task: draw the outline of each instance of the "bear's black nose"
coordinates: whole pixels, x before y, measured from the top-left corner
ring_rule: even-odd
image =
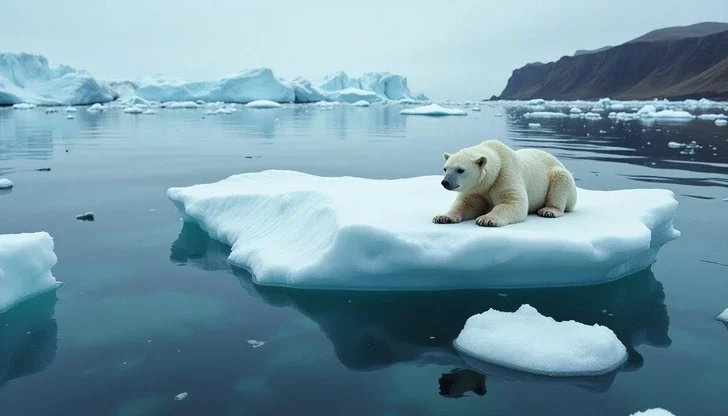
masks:
[[[448,188],[449,188],[450,185],[448,181],[447,180],[443,180],[441,183],[443,187]]]

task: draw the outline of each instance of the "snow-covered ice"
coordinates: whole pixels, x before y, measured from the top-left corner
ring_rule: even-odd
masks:
[[[524,305],[514,312],[503,312],[491,309],[471,317],[467,320],[463,329],[453,343],[454,347],[461,353],[486,362],[521,371],[548,376],[593,376],[606,374],[615,370],[624,364],[628,357],[626,348],[609,328],[598,325],[589,326],[575,321],[566,321],[558,322],[552,318],[541,315],[536,309],[528,305]]]
[[[704,120],[711,120],[724,119],[728,117],[724,114],[702,114],[696,117],[699,119]]]
[[[404,109],[400,111],[400,114],[405,115],[413,115],[436,116],[463,116],[467,114],[464,110],[460,109],[456,109],[443,107],[434,103],[429,105],[408,109]]]
[[[253,347],[251,348],[257,348],[262,346],[266,343],[262,341],[252,340],[247,340],[247,343]]]
[[[538,118],[542,119],[559,118],[564,118],[568,117],[565,113],[557,112],[548,112],[542,111],[540,112],[535,112],[525,113],[524,116],[526,118]]]
[[[0,189],[9,189],[14,187],[14,183],[10,180],[6,178],[0,178]]]
[[[251,270],[257,283],[265,285],[329,289],[366,289],[370,290],[541,287],[593,284],[614,280],[643,269],[653,263],[660,247],[680,235],[671,225],[678,206],[671,191],[657,189],[606,191],[580,190],[575,211],[555,220],[531,216],[525,222],[494,229],[477,227],[473,221],[444,225],[431,223],[432,218],[447,211],[456,196],[440,187],[441,176],[430,176],[391,180],[379,180],[345,177],[320,177],[292,171],[264,171],[233,176],[216,183],[169,189],[168,194],[186,221],[197,222],[214,238],[233,247],[228,261],[237,266]],[[630,200],[630,207],[623,206],[624,200]]]
[[[716,120],[715,121],[715,125],[720,127],[728,125],[728,120],[722,119],[718,119]]]
[[[472,109],[471,110],[475,112],[478,112],[482,110],[478,107],[472,107]]]
[[[677,142],[671,141],[669,142],[668,143],[668,147],[677,149],[685,146],[684,144]]]
[[[181,401],[188,397],[188,393],[187,392],[183,392],[175,396],[175,400],[177,401]]]
[[[257,100],[247,103],[245,106],[248,108],[258,108],[262,109],[273,108],[280,108],[281,104],[278,103],[273,101],[267,100]]]
[[[573,114],[581,114],[582,112],[582,110],[576,107],[572,107],[570,110],[570,113]]]
[[[130,106],[132,107],[128,107],[123,110],[125,113],[134,114],[140,114],[144,112],[144,111],[141,107],[137,106]]]
[[[170,109],[192,109],[200,107],[196,102],[192,101],[164,101],[159,107]]]
[[[728,308],[727,308],[720,314],[715,317],[718,320],[728,323]]]
[[[664,409],[660,408],[653,408],[643,411],[639,411],[630,415],[631,416],[675,416],[674,414]]]
[[[541,124],[539,123],[529,123],[528,126],[530,128],[540,128],[541,126]]]
[[[117,96],[107,84],[96,79],[87,72],[63,65],[51,69],[46,58],[42,56],[23,53],[0,53],[0,105],[27,103],[39,105],[82,105],[108,102],[114,100]]]
[[[0,235],[0,312],[4,311],[25,299],[53,289],[59,285],[51,273],[51,268],[56,264],[57,260],[55,253],[53,240],[49,234],[44,232],[37,233],[13,234]]]
[[[76,113],[77,111],[77,109],[75,107],[69,106],[64,109],[65,114],[66,113]]]
[[[696,117],[690,113],[686,111],[680,110],[661,110],[663,111],[649,112],[643,113],[640,115],[644,118],[658,119],[667,120],[690,120]]]
[[[157,110],[153,109],[146,109],[148,110],[144,110],[142,114],[147,115],[152,115],[157,114]]]
[[[87,112],[99,112],[106,111],[107,109],[107,107],[101,104],[97,103],[95,103],[87,109]]]
[[[12,108],[16,110],[28,110],[35,109],[37,106],[35,104],[23,103],[13,104]],[[2,82],[1,80],[0,78],[0,82]]]
[[[369,107],[370,105],[369,101],[361,100],[356,102],[355,103],[354,101],[353,106],[360,107]]]

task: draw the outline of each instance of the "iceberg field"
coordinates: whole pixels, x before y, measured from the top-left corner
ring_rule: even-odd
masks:
[[[42,56],[23,53],[0,53],[0,105],[10,105],[22,103],[41,105],[84,105],[98,103],[105,103],[115,99],[119,96],[110,88],[108,84],[95,78],[87,72],[63,65],[56,67],[50,67],[46,58]]]
[[[4,311],[25,299],[56,288],[59,284],[51,273],[51,269],[58,261],[53,251],[54,245],[53,240],[50,235],[44,232],[38,233],[14,234],[0,235],[0,312]]]
[[[545,287],[595,284],[617,279],[652,265],[661,246],[679,236],[672,224],[677,205],[671,191],[656,189],[605,191],[579,190],[579,201],[574,212],[557,219],[546,219],[531,215],[525,222],[494,229],[477,227],[473,221],[456,224],[432,224],[432,218],[448,209],[456,195],[441,188],[439,175],[392,180],[377,180],[348,177],[320,177],[292,171],[264,171],[233,176],[215,183],[168,189],[168,195],[186,221],[198,223],[211,237],[233,247],[229,259],[233,265],[250,270],[258,284],[316,289],[411,290]],[[629,208],[623,205],[624,200],[631,200]]]
[[[626,348],[609,328],[598,325],[589,326],[575,321],[557,322],[552,318],[541,315],[536,309],[528,305],[524,305],[514,312],[503,312],[492,309],[469,318],[453,344],[459,352],[486,362],[517,370],[541,375],[561,377],[566,376],[594,376],[606,374],[617,369],[626,362],[628,357]]]

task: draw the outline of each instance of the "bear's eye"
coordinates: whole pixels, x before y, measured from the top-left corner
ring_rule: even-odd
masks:
[[[460,174],[464,173],[464,169],[460,168],[458,168],[457,171],[458,174]]]
[[[447,168],[443,168],[443,169],[446,173],[447,169]]]

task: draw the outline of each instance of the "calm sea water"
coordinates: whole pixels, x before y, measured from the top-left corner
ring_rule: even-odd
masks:
[[[60,114],[0,109],[0,175],[14,180],[15,190],[0,196],[0,233],[47,231],[54,237],[59,262],[52,272],[66,285],[0,315],[0,413],[4,415],[265,415],[269,414],[384,415],[625,415],[659,405],[679,415],[728,415],[726,392],[728,328],[712,318],[728,306],[728,214],[728,130],[700,120],[679,124],[544,119],[541,129],[529,129],[517,110],[487,107],[466,117],[436,119],[399,116],[400,107],[340,108],[329,111],[300,106],[272,110],[245,110],[232,115],[203,117],[203,110],[174,110],[151,116],[132,116],[117,110],[93,115],[81,109],[73,121]],[[663,248],[652,268],[607,285],[570,289],[425,293],[363,293],[302,291],[257,287],[245,272],[234,270],[224,261],[230,248],[209,239],[198,227],[183,224],[166,195],[167,188],[216,181],[233,174],[273,168],[299,170],[314,174],[393,178],[440,173],[443,154],[491,138],[500,139],[514,147],[539,147],[557,154],[574,173],[580,187],[595,189],[658,187],[673,189],[680,204],[675,224],[684,235]],[[615,374],[592,379],[552,380],[484,367],[473,371],[450,347],[468,316],[490,308],[513,310],[528,302],[547,316],[609,326],[629,349],[629,364]],[[693,155],[682,155],[666,143],[694,141],[704,146]],[[74,216],[89,211],[97,213],[95,222],[79,222]],[[440,382],[450,387],[451,398],[440,394]],[[249,339],[266,343],[253,349]]]

